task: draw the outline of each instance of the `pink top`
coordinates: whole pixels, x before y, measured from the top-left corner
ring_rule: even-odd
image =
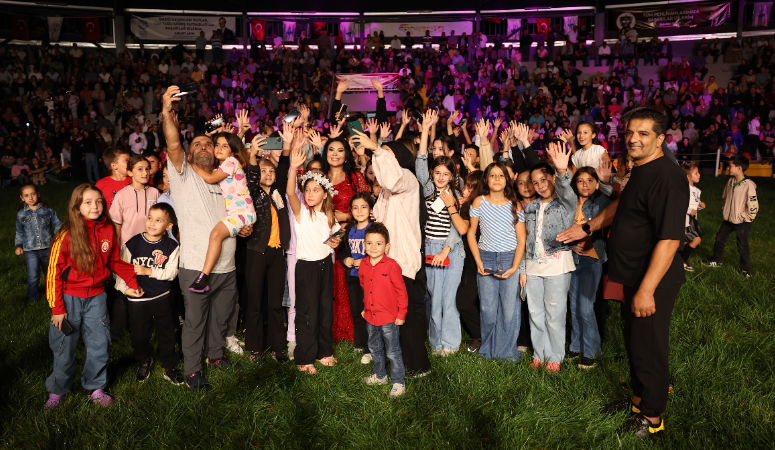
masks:
[[[109,211],[112,219],[115,223],[121,225],[121,233],[120,240],[122,245],[136,235],[145,231],[146,218],[150,207],[157,203],[160,193],[155,187],[147,187],[141,191],[137,191],[130,184],[116,193],[112,204]]]
[[[246,176],[237,159],[231,156],[226,158],[220,166],[215,170],[220,170],[227,174],[227,177],[219,183],[225,202],[227,215],[237,212],[244,212],[250,214],[255,214],[254,206],[248,191]]]

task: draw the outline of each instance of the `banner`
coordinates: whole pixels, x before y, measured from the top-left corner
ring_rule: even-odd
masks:
[[[394,36],[401,38],[405,37],[407,32],[410,32],[413,37],[421,37],[425,35],[425,30],[430,31],[430,36],[441,36],[441,32],[446,32],[447,37],[451,35],[451,31],[455,31],[455,35],[459,36],[464,32],[471,36],[473,29],[473,22],[469,21],[459,21],[455,22],[418,22],[414,23],[406,22],[382,23],[374,22],[365,24],[366,27],[365,34],[373,34],[374,31],[383,31],[388,41]]]
[[[214,31],[219,30],[225,36],[233,38],[237,20],[233,17],[205,16],[152,16],[142,17],[134,15],[130,17],[130,29],[133,36],[138,39],[155,40],[194,41],[203,30],[207,39],[211,38]]]
[[[756,27],[764,27],[768,26],[772,6],[772,2],[760,2],[758,3],[754,3],[753,20],[752,26]]]
[[[610,30],[618,30],[627,26],[637,29],[693,28],[694,27],[712,27],[721,25],[730,22],[731,2],[704,2],[698,3],[672,4],[655,6],[617,8],[608,10]]]
[[[549,26],[551,26],[551,19],[547,18],[537,18],[536,21],[537,30],[537,34],[543,34],[546,36],[548,32]]]
[[[296,22],[294,21],[282,21],[283,29],[282,28],[283,35],[283,42],[294,42],[295,38]]]
[[[351,44],[355,43],[360,36],[359,31],[360,27],[358,22],[340,22],[340,33],[343,38],[343,42],[346,44]]]
[[[266,20],[260,19],[252,19],[251,26],[251,31],[254,37],[257,41],[261,42],[265,40]]]
[[[63,17],[47,17],[48,24],[49,41],[54,42],[59,41],[59,37],[62,29]]]
[[[578,26],[578,16],[566,16],[562,19],[564,19],[564,31],[566,35],[572,30],[573,26]]]
[[[314,22],[311,24],[312,32],[312,37],[317,37],[321,35],[323,31],[326,31],[326,23],[324,22]]]
[[[510,37],[517,36],[518,32],[522,25],[522,19],[507,19],[507,28],[506,35]]]
[[[10,14],[12,31],[11,35],[13,39],[28,40],[29,38],[29,27],[30,23],[28,15],[24,15]]]
[[[88,17],[83,18],[84,36],[85,41],[100,41],[102,38],[100,28],[99,19],[96,17]]]

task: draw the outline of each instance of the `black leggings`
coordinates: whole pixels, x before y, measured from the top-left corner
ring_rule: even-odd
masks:
[[[269,280],[267,302],[267,343],[272,352],[283,352],[286,346],[286,333],[284,327],[285,312],[282,305],[286,273],[286,261],[283,249],[267,247],[265,252],[247,250],[246,273],[246,279],[248,290],[247,310],[245,316],[245,346],[248,351],[259,353],[265,351],[263,309],[262,305],[265,280]]]
[[[364,309],[364,293],[358,277],[353,276],[349,276],[348,287],[348,291],[354,330],[354,347],[362,349],[368,353],[368,334],[365,320],[361,314]],[[350,268],[345,267],[348,272]]]
[[[317,261],[298,260],[295,268],[296,300],[295,304],[296,312],[295,324],[297,345],[294,353],[296,364],[301,365],[313,364],[315,360],[332,356],[334,340],[332,331],[333,321],[333,295],[334,273],[332,258],[329,256],[321,260]]]

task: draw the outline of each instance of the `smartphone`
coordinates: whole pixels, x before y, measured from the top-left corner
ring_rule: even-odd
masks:
[[[195,82],[184,83],[180,88],[180,92],[173,95],[172,97],[182,97],[186,95],[195,94],[198,89],[198,84]]]
[[[295,109],[291,111],[283,118],[284,122],[289,123],[293,122],[300,114],[300,112],[296,109]]]
[[[374,118],[376,117],[376,113],[367,113],[367,119]]]
[[[484,268],[484,272],[487,274],[494,275],[498,274],[498,275],[503,273],[502,271],[494,270],[495,269]]]
[[[206,123],[204,127],[206,132],[211,133],[222,126],[224,119],[225,118],[221,117],[209,123]]]
[[[283,150],[283,141],[282,137],[267,137],[265,143],[261,147],[262,150]]]
[[[342,104],[342,106],[341,111],[337,113],[337,121],[340,121],[345,119],[348,115],[348,105],[344,104]]]
[[[427,264],[432,264],[435,255],[426,255],[425,262]],[[450,263],[450,259],[448,257],[443,261],[442,266],[448,267]]]
[[[418,124],[422,125],[423,121],[423,115],[419,113],[414,113],[416,112],[411,111],[411,116],[415,118]]]
[[[61,326],[61,330],[64,335],[68,336],[74,331],[74,327],[70,324],[68,320],[65,318],[62,322]]]
[[[346,228],[340,228],[340,230],[336,232],[327,238],[324,242],[324,244],[327,244],[332,241],[337,239],[341,239],[344,235],[346,230],[344,229]]]
[[[364,132],[363,128],[360,122],[360,120],[353,120],[355,121],[348,122],[348,128],[351,136],[356,136],[359,135],[352,130],[356,130],[362,133]]]

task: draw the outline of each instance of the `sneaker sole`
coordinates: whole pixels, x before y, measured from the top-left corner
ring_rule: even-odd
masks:
[[[173,385],[178,386],[185,384],[185,381],[177,382],[167,376],[166,372],[163,376],[164,379],[168,381]]]
[[[597,364],[587,365],[578,364],[577,367],[580,369],[585,369],[585,370],[594,368],[596,365]]]
[[[209,286],[201,290],[199,290],[192,288],[188,288],[188,290],[197,293],[201,293],[199,294],[209,291]]]

